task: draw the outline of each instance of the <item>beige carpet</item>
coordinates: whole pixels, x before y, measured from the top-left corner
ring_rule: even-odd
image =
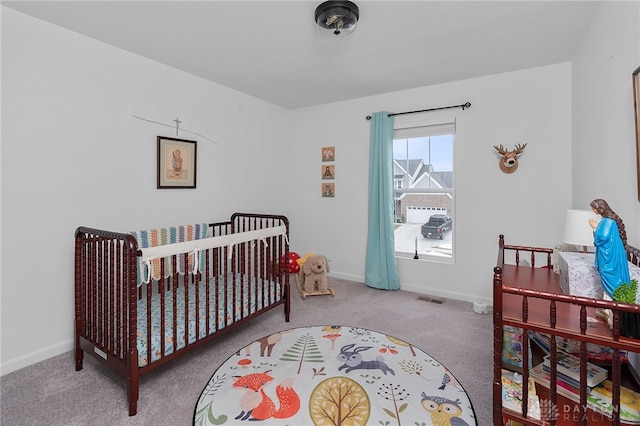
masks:
[[[465,389],[473,405],[479,425],[491,425],[492,339],[492,316],[473,313],[471,303],[448,300],[441,304],[425,301],[418,294],[409,292],[376,290],[359,283],[328,277],[337,295],[300,298],[294,285],[292,289],[292,309],[291,322],[285,324],[282,310],[278,308],[254,320],[246,326],[171,363],[141,378],[138,414],[134,417],[128,417],[125,382],[86,355],[83,370],[76,373],[72,351],[1,377],[0,421],[2,425],[15,426],[40,424],[53,425],[191,425],[197,400],[214,371],[232,354],[261,337],[289,328],[306,326],[340,324],[368,328],[410,342],[447,367]]]

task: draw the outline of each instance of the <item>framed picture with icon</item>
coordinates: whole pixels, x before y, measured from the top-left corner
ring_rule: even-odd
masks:
[[[323,147],[322,150],[322,161],[324,162],[328,162],[335,161],[335,147]]]
[[[335,177],[335,166],[333,165],[322,165],[322,179],[325,180],[330,179],[334,179]]]
[[[335,197],[335,183],[322,183],[322,197],[325,198],[331,198]]]
[[[188,140],[157,136],[157,189],[172,188],[196,188],[196,176],[197,142]]]

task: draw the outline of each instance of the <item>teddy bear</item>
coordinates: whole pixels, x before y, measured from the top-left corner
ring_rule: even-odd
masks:
[[[301,292],[302,298],[304,298],[308,295],[333,295],[335,294],[333,290],[328,288],[327,276],[326,273],[330,271],[328,262],[325,256],[321,255],[307,255],[297,275],[297,282],[299,291]]]

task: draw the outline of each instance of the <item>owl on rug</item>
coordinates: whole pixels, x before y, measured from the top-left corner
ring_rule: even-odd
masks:
[[[421,405],[426,411],[430,413],[433,426],[469,426],[467,422],[459,417],[462,412],[459,399],[453,400],[438,396],[429,396],[423,391],[422,396]]]

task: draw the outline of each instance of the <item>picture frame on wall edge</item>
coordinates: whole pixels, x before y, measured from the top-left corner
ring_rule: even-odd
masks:
[[[637,174],[637,178],[638,200],[640,203],[640,66],[632,73],[633,81],[632,83],[633,87],[634,115],[635,126],[636,144],[636,152]]]

